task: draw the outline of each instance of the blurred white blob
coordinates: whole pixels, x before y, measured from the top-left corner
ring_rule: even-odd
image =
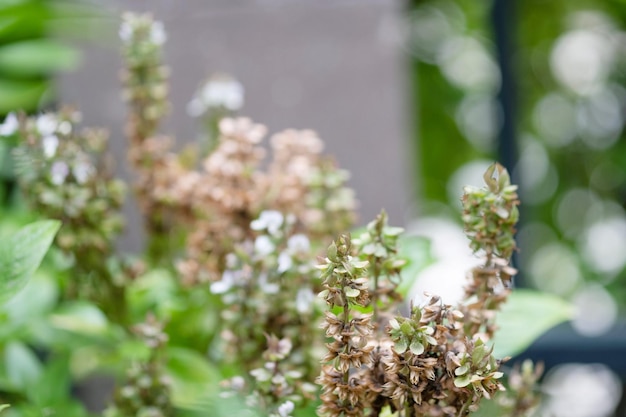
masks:
[[[529,275],[535,286],[541,290],[563,296],[571,295],[574,290],[584,281],[581,273],[577,256],[573,253],[571,249],[565,245],[556,242],[552,242],[542,246],[536,250],[530,259],[528,267]]]
[[[613,297],[609,294],[605,288],[597,284],[589,284],[575,295],[572,301],[575,308],[575,314],[572,321],[572,325],[576,331],[583,335],[591,337],[600,335],[609,331],[616,322],[618,314],[618,307]]]
[[[464,36],[456,36],[446,41],[440,51],[437,61],[444,75],[451,83],[464,90],[492,92],[497,91],[500,85],[500,73],[497,65],[485,46],[475,38]]]
[[[596,205],[600,204],[600,200],[594,192],[586,188],[571,188],[561,195],[556,205],[554,213],[554,219],[556,224],[559,228],[563,235],[569,238],[576,238],[584,231],[586,223],[586,219]]]
[[[0,136],[8,136],[12,135],[17,131],[19,127],[19,123],[15,113],[11,112],[6,117],[4,121],[0,126]]]
[[[606,33],[595,30],[579,29],[565,33],[557,40],[551,54],[550,61],[552,71],[557,80],[572,91],[582,95],[590,94],[606,81],[611,68],[616,45],[615,38]]]
[[[238,111],[243,107],[244,99],[244,90],[243,85],[230,75],[224,74],[216,74],[211,76],[207,82],[198,90],[187,106],[187,113],[193,117],[198,117],[204,115],[204,113],[212,109],[221,108],[231,111]]]
[[[584,259],[588,262],[589,266],[598,272],[607,273],[616,273],[623,269],[626,264],[626,218],[613,216],[609,218],[601,219],[591,224],[586,230],[579,240],[579,246]]]
[[[557,240],[557,236],[553,229],[545,223],[537,222],[531,222],[522,224],[517,234],[516,239],[520,248],[525,248],[518,253],[524,260],[524,264],[526,260],[530,261],[530,257],[543,245]]]
[[[455,207],[460,207],[460,200],[463,194],[463,187],[470,185],[478,187],[482,187],[484,183],[483,176],[488,167],[493,163],[493,161],[477,159],[467,163],[458,168],[451,176],[448,182],[447,187],[448,198],[450,202]]]
[[[554,417],[607,417],[612,415],[619,402],[621,395],[621,383],[618,376],[603,364],[564,364],[556,367],[546,375],[543,388],[547,396],[542,405],[542,415]]]
[[[469,244],[461,225],[448,219],[431,217],[421,219],[407,228],[408,234],[427,237],[431,242],[432,254],[436,262],[425,269],[419,274],[416,282],[410,293],[410,298],[417,303],[425,301],[424,292],[438,295],[442,297],[444,303],[453,304],[461,300],[464,293],[463,287],[466,282],[466,274],[468,270],[479,264],[479,260],[474,256],[469,248]]]
[[[464,97],[458,106],[455,115],[456,122],[459,129],[463,135],[473,146],[482,151],[488,152],[493,150],[495,138],[501,125],[501,117],[498,105],[493,96],[485,94],[469,94]]]
[[[432,64],[436,62],[436,57],[438,52],[446,41],[455,34],[455,32],[450,21],[444,12],[438,8],[430,5],[424,5],[413,11],[408,17],[409,28],[408,33],[408,41],[409,51],[414,55],[421,60]]]
[[[617,187],[624,183],[626,176],[622,168],[608,160],[605,160],[594,168],[590,176],[590,185],[594,188],[603,191],[612,191]]]
[[[599,89],[581,100],[578,105],[576,122],[582,139],[589,147],[597,149],[605,149],[611,146],[617,141],[621,134],[624,122],[622,114],[622,106],[617,96],[608,88],[604,87]]]
[[[560,147],[570,144],[575,138],[577,133],[576,118],[576,107],[574,103],[563,95],[558,93],[549,93],[540,100],[533,109],[533,123],[535,128],[540,136],[549,146],[556,147]]]
[[[520,194],[525,204],[534,205],[543,203],[554,195],[558,185],[558,173],[555,167],[550,162],[548,154],[545,148],[536,140],[527,135],[522,142],[521,151],[518,163],[515,169],[515,174],[519,177]]]

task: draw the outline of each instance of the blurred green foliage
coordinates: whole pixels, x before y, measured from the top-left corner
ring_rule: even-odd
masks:
[[[81,3],[69,1],[49,0],[0,0],[0,115],[18,109],[32,111],[53,100],[53,81],[51,77],[58,71],[74,68],[79,59],[78,52],[63,42],[52,37],[60,32],[68,32],[67,28],[60,30],[72,17],[76,17],[77,13],[84,13]]]
[[[624,1],[554,0],[515,1],[508,10],[514,23],[510,28],[513,41],[512,65],[516,100],[517,165],[509,168],[520,185],[521,208],[520,247],[520,268],[524,272],[525,283],[573,300],[598,306],[597,321],[613,322],[619,309],[626,309],[626,261],[623,256],[626,245],[626,145],[624,128],[626,103],[626,62],[623,43],[625,15]],[[496,54],[492,17],[493,2],[464,0],[413,0],[406,11],[408,30],[407,50],[410,54],[414,93],[414,125],[417,145],[416,186],[423,214],[454,213],[461,191],[458,185],[498,157],[497,153],[501,114],[497,97],[502,85]],[[602,326],[591,326],[591,320],[579,330],[589,334],[602,332]]]

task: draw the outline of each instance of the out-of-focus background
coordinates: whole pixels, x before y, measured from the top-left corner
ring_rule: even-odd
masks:
[[[58,103],[74,104],[82,110],[86,124],[104,126],[111,130],[113,149],[121,175],[128,175],[125,167],[124,108],[119,99],[119,14],[124,10],[151,11],[167,28],[166,60],[171,70],[173,111],[165,130],[176,134],[180,146],[193,139],[201,126],[186,113],[195,92],[211,73],[228,73],[244,85],[245,99],[241,113],[269,126],[270,133],[290,127],[316,129],[343,168],[350,170],[361,206],[361,220],[367,221],[385,206],[392,221],[431,238],[436,262],[425,270],[414,291],[431,290],[452,299],[465,270],[473,264],[460,224],[459,201],[463,184],[479,185],[485,166],[497,159],[507,166],[520,186],[522,217],[518,237],[520,252],[515,262],[522,272],[517,284],[556,294],[574,303],[577,312],[574,320],[542,337],[525,355],[546,361],[549,370],[542,386],[547,395],[541,415],[571,417],[625,416],[624,383],[626,376],[626,148],[624,129],[626,101],[626,2],[614,0],[528,0],[524,1],[428,0],[264,0],[109,1],[0,0],[0,113],[23,107],[31,111]],[[122,249],[136,247],[142,241],[138,226],[130,229],[120,243]],[[130,225],[140,225],[132,201],[126,210]]]

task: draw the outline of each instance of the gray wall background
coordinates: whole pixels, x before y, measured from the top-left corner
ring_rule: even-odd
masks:
[[[268,126],[271,133],[287,128],[310,128],[317,131],[326,144],[326,151],[335,154],[341,166],[352,172],[351,186],[356,190],[360,205],[360,221],[369,222],[384,206],[393,224],[403,224],[410,216],[412,204],[411,168],[413,151],[408,132],[409,87],[399,34],[402,3],[390,0],[159,0],[101,0],[101,5],[110,12],[109,16],[93,20],[89,26],[92,40],[83,46],[84,58],[81,68],[60,78],[60,94],[62,102],[78,106],[82,111],[85,124],[110,128],[112,147],[118,168],[125,178],[129,176],[123,133],[125,110],[120,100],[119,73],[121,64],[117,34],[120,13],[125,10],[152,12],[156,19],[163,21],[167,31],[166,60],[172,71],[171,84],[172,113],[162,131],[176,136],[178,147],[195,137],[198,131],[196,123],[186,115],[185,107],[195,90],[210,73],[224,71],[233,74],[245,87],[245,105],[241,113]],[[137,249],[142,242],[141,221],[132,197],[126,207],[128,230],[120,243],[121,249]]]

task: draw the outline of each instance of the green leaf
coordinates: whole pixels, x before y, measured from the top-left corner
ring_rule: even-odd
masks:
[[[353,288],[348,288],[344,290],[347,297],[352,297],[350,298],[358,297],[360,294],[360,290]]]
[[[569,303],[553,295],[536,291],[518,289],[513,291],[497,316],[496,322],[499,327],[493,340],[494,346],[494,355],[499,358],[516,355],[522,352],[527,348],[540,336],[548,330],[560,323],[567,321],[572,317],[573,309]]]
[[[109,329],[109,325],[106,315],[99,309],[95,306],[86,302],[75,301],[64,305],[56,311],[50,317],[50,322],[55,328],[75,333],[90,335],[103,335],[107,333]]]
[[[460,376],[464,375],[468,372],[470,368],[468,364],[465,364],[455,369],[455,372],[454,372],[456,376]]]
[[[195,351],[181,347],[169,347],[167,350],[167,357],[166,372],[171,379],[172,383],[172,392],[173,402],[177,407],[186,408],[193,408],[209,396],[216,394],[219,389],[219,383],[222,378],[218,370],[210,364],[207,359]]]
[[[79,58],[77,51],[56,41],[48,39],[36,39],[10,43],[10,44],[0,47],[0,71],[6,74],[14,74],[22,76],[45,75],[58,71],[72,69],[78,64]]]
[[[24,288],[30,277],[39,266],[60,226],[60,221],[41,221],[33,223],[22,228],[15,234],[7,238],[0,239],[0,302],[4,302]]]
[[[414,355],[419,355],[423,353],[425,349],[424,345],[417,340],[415,338],[411,343],[409,348]]]
[[[48,80],[37,80],[21,81],[4,79],[0,79],[0,113],[7,113],[16,109],[29,110],[35,110],[44,100],[47,96],[52,83]]]
[[[468,374],[454,378],[454,385],[459,388],[464,387],[470,384],[471,382],[471,374]]]
[[[398,354],[403,354],[408,348],[408,341],[405,337],[401,336],[399,340],[395,342],[395,349]]]
[[[402,270],[402,281],[398,288],[398,292],[404,296],[406,296],[415,283],[420,272],[435,261],[431,253],[431,244],[429,240],[423,237],[402,235],[398,242],[399,256],[407,260],[407,263]]]
[[[41,375],[42,371],[42,367],[41,363],[30,349],[21,342],[11,342],[5,347],[4,358],[7,375],[9,380],[14,387],[25,392],[32,388],[33,384],[37,382]]]

